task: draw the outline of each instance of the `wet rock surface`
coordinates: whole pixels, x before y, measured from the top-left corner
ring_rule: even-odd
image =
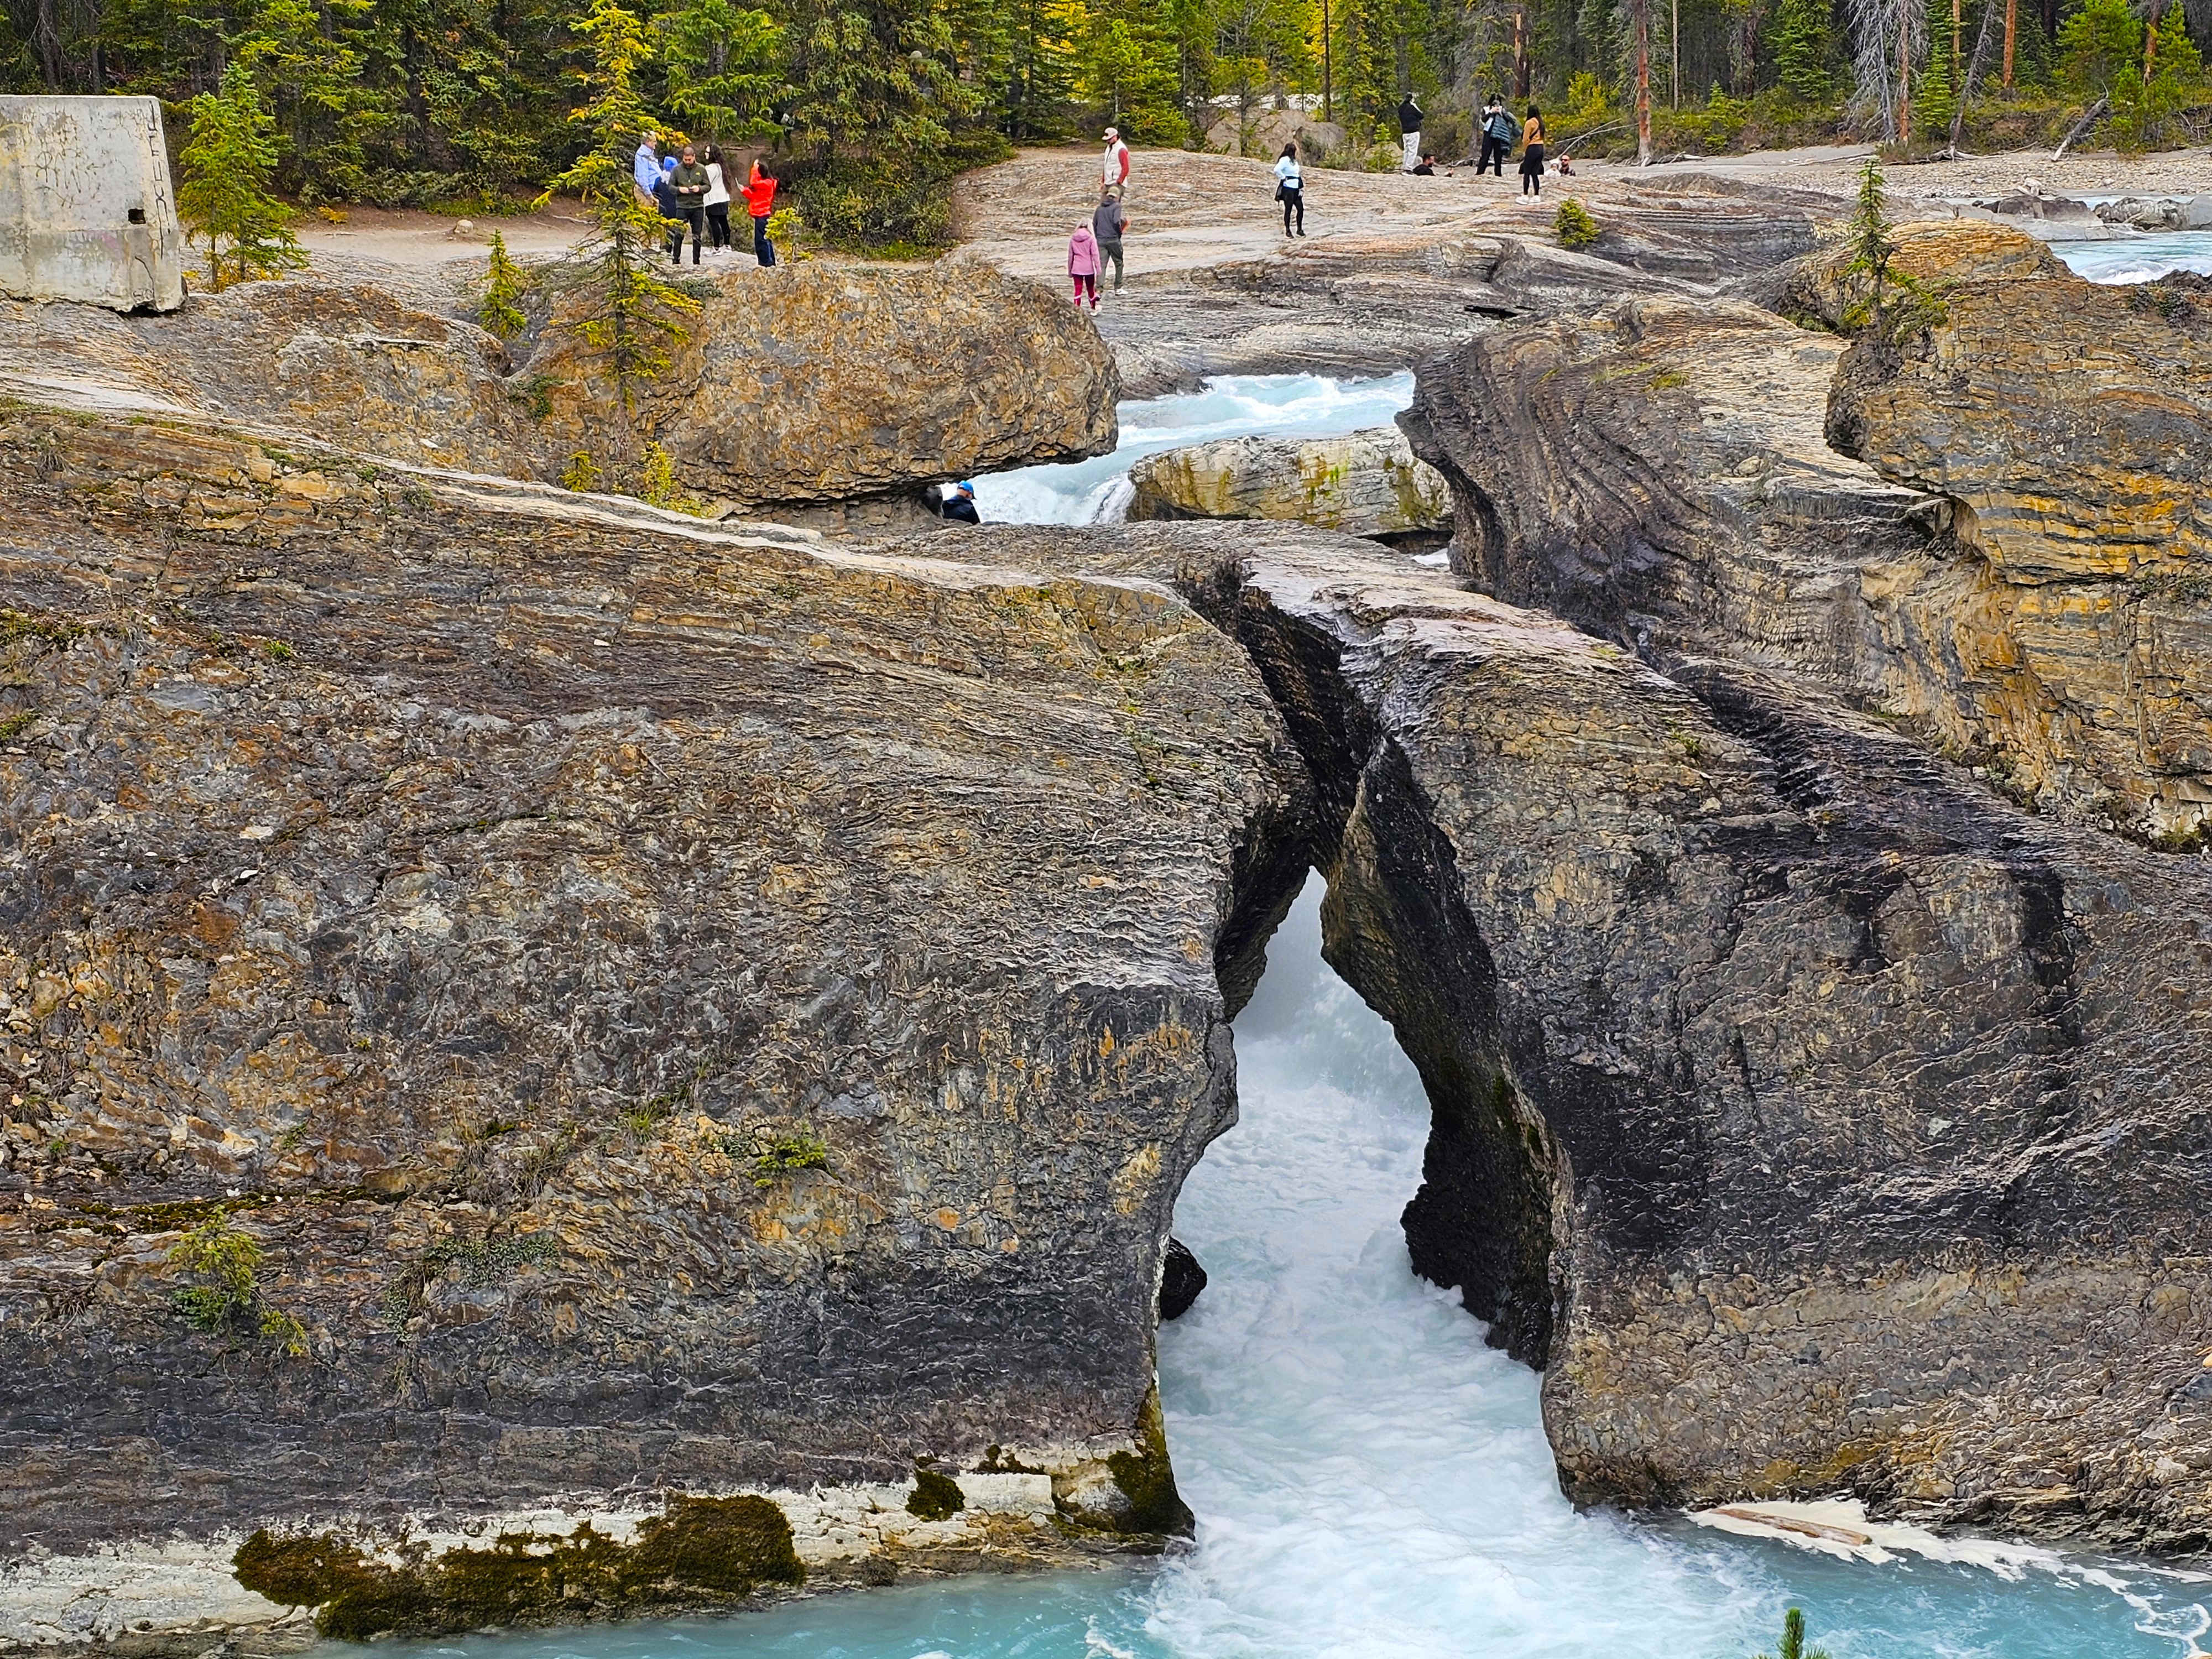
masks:
[[[1188,447],[1141,458],[1130,471],[1133,495],[1125,514],[1130,522],[1191,518],[1257,519],[1303,523],[1414,547],[1440,545],[1450,518],[1449,492],[1441,475],[1414,457],[1402,433],[1388,426],[1331,439],[1242,438]]]
[[[1209,1278],[1194,1254],[1179,1240],[1170,1237],[1164,1259],[1159,1299],[1159,1316],[1164,1322],[1178,1319],[1189,1310],[1206,1286]]]

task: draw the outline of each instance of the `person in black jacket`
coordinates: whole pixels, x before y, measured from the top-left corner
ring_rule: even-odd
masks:
[[[1409,173],[1421,160],[1420,140],[1424,118],[1423,113],[1408,92],[1399,107],[1398,115],[1403,142],[1403,167]]]
[[[943,517],[948,520],[979,526],[981,520],[975,496],[975,488],[972,482],[962,481],[957,487],[953,494],[943,501],[941,510]]]

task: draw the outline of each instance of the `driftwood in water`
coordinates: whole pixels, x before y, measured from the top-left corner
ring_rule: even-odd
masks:
[[[2074,143],[2084,136],[2109,107],[2109,96],[2101,95],[2062,140],[2051,157],[2054,161],[2061,160]]]

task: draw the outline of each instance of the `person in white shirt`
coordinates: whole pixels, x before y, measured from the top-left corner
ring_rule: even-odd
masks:
[[[728,212],[732,198],[728,167],[718,145],[709,143],[700,153],[701,162],[709,174],[709,187],[702,201],[713,251],[719,252],[728,251],[732,241]]]
[[[1292,235],[1292,216],[1296,214],[1297,236],[1304,236],[1303,215],[1302,173],[1298,163],[1296,142],[1285,144],[1274,167],[1278,181],[1276,198],[1283,205],[1285,235]]]
[[[1109,126],[1104,134],[1105,148],[1102,160],[1102,188],[1118,190],[1125,195],[1130,168],[1130,152],[1120,136],[1117,128]]]

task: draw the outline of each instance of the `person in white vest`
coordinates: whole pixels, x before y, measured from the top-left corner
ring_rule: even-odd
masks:
[[[1115,189],[1125,196],[1130,169],[1130,152],[1115,127],[1109,126],[1104,132],[1105,149],[1102,159],[1102,189]]]

